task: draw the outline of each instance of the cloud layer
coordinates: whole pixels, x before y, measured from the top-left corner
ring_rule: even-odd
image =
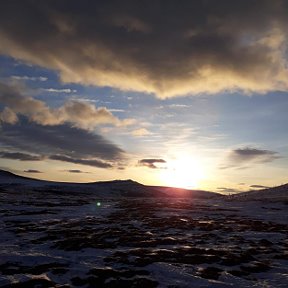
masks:
[[[114,1],[63,0],[59,1],[28,0],[16,1],[2,1],[0,12],[0,52],[29,62],[59,71],[62,81],[97,85],[153,93],[163,98],[190,93],[215,93],[228,90],[241,90],[247,92],[264,92],[276,90],[287,90],[288,86],[286,50],[288,15],[288,2],[283,0],[243,0],[239,1],[217,0],[180,1],[173,0],[145,1],[134,1],[130,0]]]
[[[247,147],[245,148],[241,148],[235,149],[230,152],[228,156],[228,165],[220,168],[223,169],[231,168],[235,167],[241,168],[247,168],[246,164],[247,165],[255,164],[260,163],[266,163],[271,162],[280,158],[280,156],[278,152],[267,150],[266,150]]]
[[[20,152],[16,152],[0,151],[0,158],[4,158],[13,160],[28,161],[40,161],[44,159],[44,157],[43,156],[30,154]]]
[[[51,109],[45,102],[35,99],[24,94],[23,88],[16,85],[11,86],[6,84],[0,83],[0,103],[6,106],[4,110],[0,114],[0,121],[11,124],[15,124],[18,120],[17,114],[23,115],[29,118],[29,120],[42,125],[59,125],[68,122],[77,127],[86,128],[92,128],[101,124],[124,125],[129,124],[129,119],[125,119],[122,121],[113,115],[107,108],[103,107],[96,108],[95,106],[88,103],[74,100],[68,100],[62,107]]]
[[[34,123],[28,122],[25,118],[21,118],[19,122],[13,125],[2,123],[0,143],[2,150],[0,153],[0,158],[24,161],[33,161],[54,160],[77,164],[86,165],[101,168],[109,168],[122,166],[125,159],[125,153],[123,150],[100,135],[79,128],[71,127],[67,124],[54,126],[44,126]]]

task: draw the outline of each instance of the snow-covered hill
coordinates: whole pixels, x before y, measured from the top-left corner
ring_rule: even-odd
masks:
[[[26,177],[17,175],[7,171],[1,170],[0,171],[0,186],[6,185],[4,186],[10,185],[14,185],[12,186],[19,185],[39,186],[41,186],[46,185],[50,183],[49,181],[45,181],[31,178]]]
[[[81,183],[56,182],[39,180],[16,175],[10,172],[0,170],[0,187],[11,190],[21,188],[23,191],[28,190],[36,190],[40,192],[52,192],[89,193],[95,193],[100,197],[178,197],[208,198],[217,197],[222,197],[220,194],[216,193],[198,190],[190,190],[167,187],[149,186],[144,185],[132,180],[118,180],[101,182]]]
[[[79,183],[59,182],[47,181],[20,176],[0,169],[0,187],[10,190],[17,189],[21,188],[23,191],[30,190],[36,190],[40,192],[53,192],[90,193],[97,193],[100,197],[121,196],[130,196],[134,197],[141,196],[139,197],[150,196],[156,196],[160,192],[152,189],[147,189],[146,186],[131,180],[119,180],[103,182]]]
[[[288,183],[283,185],[271,188],[263,189],[255,191],[250,191],[237,194],[233,195],[232,197],[233,199],[254,200],[288,200]]]

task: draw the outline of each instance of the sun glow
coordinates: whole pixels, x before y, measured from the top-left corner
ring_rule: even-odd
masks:
[[[165,185],[172,187],[186,188],[189,189],[199,188],[200,181],[204,178],[204,170],[199,160],[193,157],[187,156],[189,157],[183,157],[172,160],[168,162],[170,164],[166,168],[162,170],[161,175],[161,181],[165,183]]]

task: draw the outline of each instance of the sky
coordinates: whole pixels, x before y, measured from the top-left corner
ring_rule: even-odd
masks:
[[[75,0],[10,0],[0,2],[0,168],[30,177],[57,181],[86,182],[119,179],[131,179],[147,185],[159,185],[208,190],[223,193],[231,193],[274,186],[287,183],[288,153],[288,83],[287,48],[288,1],[280,0],[194,0],[101,1]]]

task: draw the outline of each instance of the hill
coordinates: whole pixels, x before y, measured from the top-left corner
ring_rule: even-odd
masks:
[[[217,193],[198,190],[191,190],[167,187],[153,186],[147,186],[132,180],[119,180],[84,183],[79,183],[59,182],[47,181],[20,176],[0,169],[0,187],[1,187],[7,190],[19,189],[20,186],[23,191],[29,190],[33,190],[41,192],[55,192],[59,193],[63,192],[78,193],[95,193],[100,197],[183,197],[204,198],[221,197],[223,196]]]
[[[207,198],[222,197],[226,197],[223,195],[218,193],[201,190],[194,190],[179,188],[172,187],[158,186],[149,186],[154,188],[155,189],[164,193],[169,197],[174,197],[191,198],[189,197],[198,198],[204,198],[209,199]]]
[[[232,196],[233,199],[254,200],[288,200],[288,183],[286,184],[270,188],[263,189],[259,190],[255,190],[246,192],[239,193]]]
[[[48,181],[40,180],[22,176],[14,174],[14,173],[3,170],[0,170],[0,184],[1,186],[6,185],[30,185],[37,186],[45,185],[50,182]]]

